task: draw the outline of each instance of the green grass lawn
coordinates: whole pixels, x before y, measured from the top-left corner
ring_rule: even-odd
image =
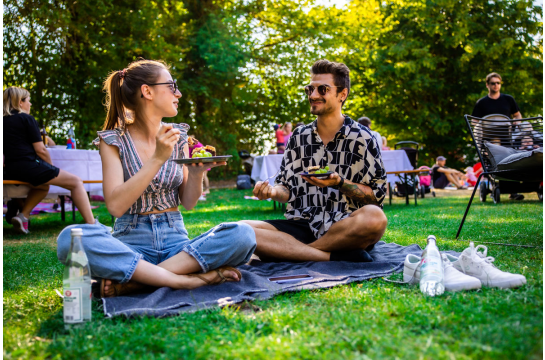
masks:
[[[423,247],[428,234],[436,235],[440,249],[462,251],[470,240],[537,245],[538,249],[488,245],[488,254],[496,259],[495,263],[500,269],[524,274],[528,281],[527,286],[512,290],[485,289],[470,292],[448,293],[438,298],[424,298],[416,287],[394,284],[378,279],[332,288],[279,295],[272,299],[236,307],[211,310],[162,319],[150,318],[105,318],[98,303],[93,303],[93,321],[79,329],[65,330],[62,321],[62,300],[54,291],[62,287],[62,266],[56,258],[56,236],[69,222],[61,222],[59,213],[32,217],[31,234],[27,236],[16,235],[4,220],[3,346],[5,359],[192,359],[396,359],[543,359],[543,206],[535,194],[523,202],[510,202],[504,195],[500,204],[474,202],[459,242],[454,237],[467,202],[467,197],[422,198],[417,207],[404,205],[404,200],[396,199],[393,205],[384,205],[389,224],[383,240],[404,245],[416,243]],[[251,192],[228,189],[214,191],[191,212],[182,212],[191,238],[224,221],[282,218],[282,212],[272,210],[272,203],[242,199]],[[111,221],[103,203],[95,212],[102,223],[109,225]]]

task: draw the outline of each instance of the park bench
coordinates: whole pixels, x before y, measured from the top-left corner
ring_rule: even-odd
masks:
[[[66,196],[70,198],[71,200],[70,196],[66,195],[59,195],[61,210],[61,220],[65,222],[65,204]],[[20,185],[33,186],[30,184],[25,182],[14,180],[3,180],[3,186],[10,185]],[[86,184],[98,183],[102,183],[102,180],[83,180],[83,183]],[[72,208],[72,216],[74,222],[75,220],[75,205],[73,205]],[[114,218],[112,215],[112,222]]]

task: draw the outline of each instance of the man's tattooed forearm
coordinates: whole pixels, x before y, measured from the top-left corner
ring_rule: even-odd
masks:
[[[275,186],[275,188],[277,191],[277,197],[276,195],[277,200],[276,201],[282,202],[284,203],[288,201],[290,196],[290,192],[285,186],[279,185],[280,186]]]
[[[351,184],[345,182],[341,188],[340,191],[353,200],[357,202],[361,203],[365,205],[370,204],[378,205],[378,201],[376,199],[373,192],[369,188],[370,194],[366,193],[356,184]]]

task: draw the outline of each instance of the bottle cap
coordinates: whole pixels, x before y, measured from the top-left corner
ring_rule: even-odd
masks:
[[[74,236],[78,236],[76,235],[82,236],[83,234],[83,232],[81,228],[72,228],[71,231],[71,235]]]

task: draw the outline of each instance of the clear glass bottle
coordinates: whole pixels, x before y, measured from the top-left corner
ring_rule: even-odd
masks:
[[[420,289],[423,294],[429,296],[437,296],[443,294],[444,290],[444,274],[442,258],[436,243],[436,237],[430,234],[427,239],[427,245],[422,254],[420,274]]]
[[[89,263],[82,244],[82,239],[83,232],[81,228],[73,228],[71,231],[71,246],[66,260],[63,279],[63,286],[64,306],[63,315],[65,326],[72,324],[80,324],[91,320],[91,276]]]

